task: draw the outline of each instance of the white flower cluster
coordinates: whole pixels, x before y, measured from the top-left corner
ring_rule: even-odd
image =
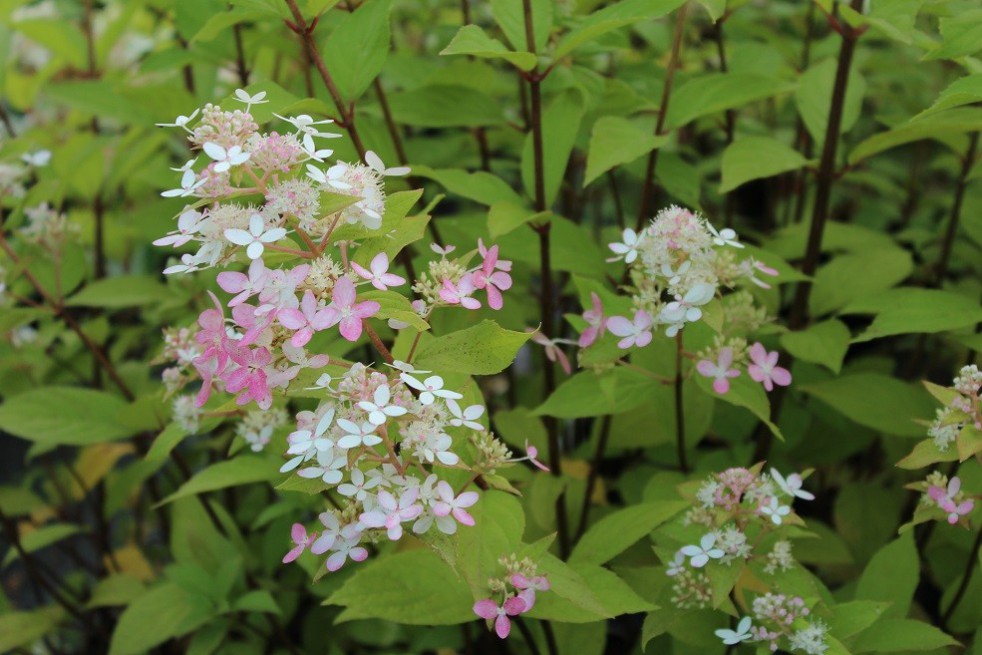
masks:
[[[940,451],[946,451],[967,425],[982,431],[982,379],[982,373],[976,365],[962,367],[953,382],[952,389],[957,395],[944,407],[937,410],[935,419],[928,429],[928,433]]]
[[[764,288],[770,287],[756,274],[777,275],[776,271],[751,258],[738,262],[731,251],[745,247],[737,239],[736,232],[729,228],[719,231],[706,219],[699,214],[677,206],[672,206],[659,212],[648,226],[638,233],[631,229],[623,230],[623,242],[609,244],[615,256],[607,261],[623,260],[630,266],[635,292],[633,299],[637,313],[630,327],[626,318],[608,323],[608,327],[615,335],[627,337],[654,324],[665,326],[666,335],[673,338],[687,323],[701,320],[702,308],[714,298],[721,286],[732,287],[744,279]],[[643,340],[628,345],[646,345],[648,340]]]

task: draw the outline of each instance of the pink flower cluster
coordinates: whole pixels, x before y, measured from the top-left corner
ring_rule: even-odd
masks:
[[[946,487],[935,485],[929,485],[927,493],[928,497],[935,502],[940,509],[947,514],[947,522],[953,526],[963,518],[971,513],[975,505],[974,499],[964,497],[961,491],[961,480],[956,476],[950,479]]]
[[[777,351],[768,352],[762,344],[757,342],[749,350],[750,363],[747,367],[747,371],[752,380],[763,385],[768,392],[773,390],[774,386],[789,386],[792,380],[790,372],[786,369],[777,365],[779,355]],[[713,389],[720,394],[726,394],[730,388],[729,380],[740,376],[740,370],[734,366],[734,348],[727,346],[719,349],[716,362],[706,359],[700,360],[697,364],[696,368],[700,375],[713,379]]]
[[[511,617],[515,617],[532,610],[535,604],[537,592],[542,592],[550,590],[550,583],[546,576],[538,575],[529,576],[519,572],[513,572],[508,577],[506,583],[502,585],[504,598],[500,604],[492,598],[483,599],[476,602],[472,608],[475,614],[493,624],[494,629],[499,638],[505,639],[509,636],[511,628]]]
[[[455,281],[444,277],[439,295],[444,302],[454,305],[458,304],[467,309],[477,309],[481,307],[480,301],[472,296],[476,291],[482,290],[486,292],[488,307],[499,311],[503,306],[503,299],[501,293],[512,286],[511,274],[512,261],[499,259],[499,246],[493,245],[490,249],[484,246],[483,241],[479,240],[479,253],[483,259],[481,265],[466,272]]]

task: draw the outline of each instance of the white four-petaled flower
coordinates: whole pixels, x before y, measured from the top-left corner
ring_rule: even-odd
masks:
[[[247,247],[246,253],[250,259],[257,259],[263,255],[265,244],[273,243],[283,238],[287,231],[283,228],[274,228],[266,229],[263,218],[258,214],[252,214],[249,221],[249,230],[234,228],[226,229],[224,233],[226,239],[234,244]]]
[[[687,545],[681,548],[680,552],[684,555],[689,558],[690,565],[695,568],[700,568],[706,565],[710,559],[721,559],[726,554],[723,550],[714,547],[716,542],[716,536],[712,533],[708,533],[700,539],[699,545]]]

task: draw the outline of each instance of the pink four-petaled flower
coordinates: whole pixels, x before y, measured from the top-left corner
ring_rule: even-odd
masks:
[[[512,585],[521,590],[518,596],[525,602],[526,606],[523,612],[530,611],[534,606],[537,591],[545,591],[549,590],[551,585],[545,576],[534,576],[529,578],[519,573],[514,573],[510,579]]]
[[[510,617],[519,615],[526,610],[526,602],[520,598],[516,596],[508,598],[500,607],[493,599],[478,600],[472,608],[475,614],[489,621],[493,621],[496,634],[502,639],[507,638],[510,633],[511,625]]]
[[[444,280],[442,289],[440,291],[440,298],[445,302],[452,304],[459,304],[467,309],[477,309],[481,307],[481,303],[476,299],[471,296],[476,289],[473,278],[471,274],[465,274],[455,286],[448,278]]]
[[[301,523],[296,523],[292,525],[291,534],[291,538],[295,545],[282,559],[282,563],[289,563],[297,559],[317,537],[317,533],[313,532],[308,535],[305,527]]]
[[[379,303],[374,301],[365,301],[355,304],[356,292],[354,284],[348,277],[341,277],[335,283],[332,296],[332,303],[324,310],[328,328],[340,323],[340,333],[346,339],[353,342],[360,338],[363,328],[363,320],[375,315],[380,309]]]
[[[651,329],[652,318],[648,313],[637,309],[633,320],[620,316],[615,316],[608,319],[606,326],[611,333],[622,338],[618,343],[618,348],[625,349],[635,346],[640,348],[648,345],[652,339]]]
[[[948,513],[947,522],[953,525],[957,523],[961,517],[970,513],[974,507],[974,500],[968,499],[956,504],[954,498],[958,495],[961,485],[961,480],[956,476],[951,478],[946,489],[935,485],[931,485],[928,490],[928,494],[937,504],[942,510]]]
[[[768,353],[762,344],[758,342],[751,347],[749,352],[752,364],[748,366],[748,373],[753,380],[762,384],[767,391],[772,391],[775,384],[781,386],[788,386],[792,379],[790,372],[786,369],[777,365],[779,353],[775,351]]]
[[[592,308],[583,312],[582,318],[587,322],[588,326],[580,335],[578,344],[580,348],[585,348],[591,345],[604,334],[607,324],[607,320],[603,314],[603,309],[600,298],[595,292],[591,292]]]
[[[487,294],[488,306],[495,310],[501,310],[503,303],[501,292],[509,289],[512,285],[512,279],[508,272],[511,268],[511,261],[497,259],[499,249],[496,244],[490,248],[485,248],[483,241],[478,240],[479,252],[483,258],[482,266],[472,274],[472,283],[476,289],[484,289]]]
[[[300,348],[306,345],[311,339],[315,331],[319,331],[328,328],[330,317],[326,308],[319,308],[317,300],[310,289],[305,292],[299,308],[288,308],[280,310],[277,316],[280,323],[285,327],[295,332],[290,342],[293,346]]]
[[[733,350],[729,347],[724,347],[719,352],[717,362],[713,362],[709,360],[702,360],[698,362],[696,367],[698,372],[705,377],[713,378],[713,389],[720,394],[725,394],[729,391],[730,385],[729,379],[740,376],[740,371],[735,368],[731,368],[733,360]]]

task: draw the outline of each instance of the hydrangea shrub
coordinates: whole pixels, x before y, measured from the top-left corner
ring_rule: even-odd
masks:
[[[982,644],[982,411],[979,184],[979,10],[967,1],[756,3],[715,0],[430,0],[12,1],[0,13],[0,430],[3,450],[0,651],[20,653],[502,652],[540,654],[785,652],[812,655],[973,651]]]

